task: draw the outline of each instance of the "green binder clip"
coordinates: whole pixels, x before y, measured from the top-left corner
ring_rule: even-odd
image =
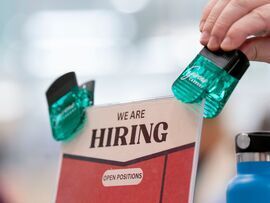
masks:
[[[74,72],[69,72],[58,78],[49,88],[46,93],[47,103],[48,101],[49,110],[50,122],[52,130],[53,138],[58,141],[66,141],[72,139],[83,127],[85,123],[86,119],[86,109],[94,104],[94,86],[95,82],[91,81],[86,83],[81,86],[78,86],[76,76]]]
[[[249,67],[249,62],[247,58],[240,50],[236,50],[228,52],[225,52],[221,50],[213,52],[204,47],[201,51],[177,79],[172,86],[172,90],[176,98],[181,101],[185,103],[199,103],[205,98],[204,107],[204,118],[213,118],[217,116],[222,110],[227,101],[243,75]]]

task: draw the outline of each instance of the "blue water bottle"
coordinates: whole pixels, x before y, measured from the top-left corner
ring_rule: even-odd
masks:
[[[231,182],[228,187],[227,192],[227,203],[270,203],[270,132],[254,132],[252,133],[241,133],[236,136],[237,169],[237,174]]]

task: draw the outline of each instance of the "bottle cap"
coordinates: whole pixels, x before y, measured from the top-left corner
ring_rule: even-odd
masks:
[[[227,52],[225,52],[221,50],[215,51],[211,51],[206,47],[205,47],[201,50],[200,54],[212,61],[215,64],[219,67],[223,69],[229,74],[234,77],[240,80],[248,68],[250,64],[248,59],[245,54],[241,51],[239,50],[235,50]]]
[[[48,89],[46,93],[47,101],[49,106],[56,102],[59,99],[67,93],[73,88],[78,86],[76,77],[75,72],[70,72],[63,75],[53,82],[53,83]]]
[[[241,133],[237,135],[235,139],[236,147],[236,153],[248,153],[248,152],[252,153],[259,152],[259,153],[270,152],[270,132],[251,132],[249,133]]]

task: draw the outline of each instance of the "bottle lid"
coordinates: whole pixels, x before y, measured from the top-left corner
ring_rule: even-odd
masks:
[[[53,82],[53,83],[48,89],[46,92],[47,101],[49,106],[56,102],[59,99],[67,93],[73,88],[78,86],[76,77],[75,72],[70,72],[63,75]]]
[[[239,50],[235,50],[227,52],[226,52],[222,50],[215,51],[211,51],[206,47],[205,47],[201,50],[200,54],[207,58],[219,67],[223,69],[229,74],[239,80],[240,80],[248,68],[250,64],[248,59],[245,54],[241,51]]]
[[[249,133],[241,133],[237,135],[235,139],[236,147],[236,153],[253,153],[260,152],[258,153],[270,152],[270,132],[251,132]]]

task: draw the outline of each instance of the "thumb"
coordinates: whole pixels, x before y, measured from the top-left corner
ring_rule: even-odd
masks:
[[[258,61],[270,63],[270,37],[255,37],[247,40],[240,48],[240,51],[241,49],[243,53],[245,53],[249,60],[254,61]]]

